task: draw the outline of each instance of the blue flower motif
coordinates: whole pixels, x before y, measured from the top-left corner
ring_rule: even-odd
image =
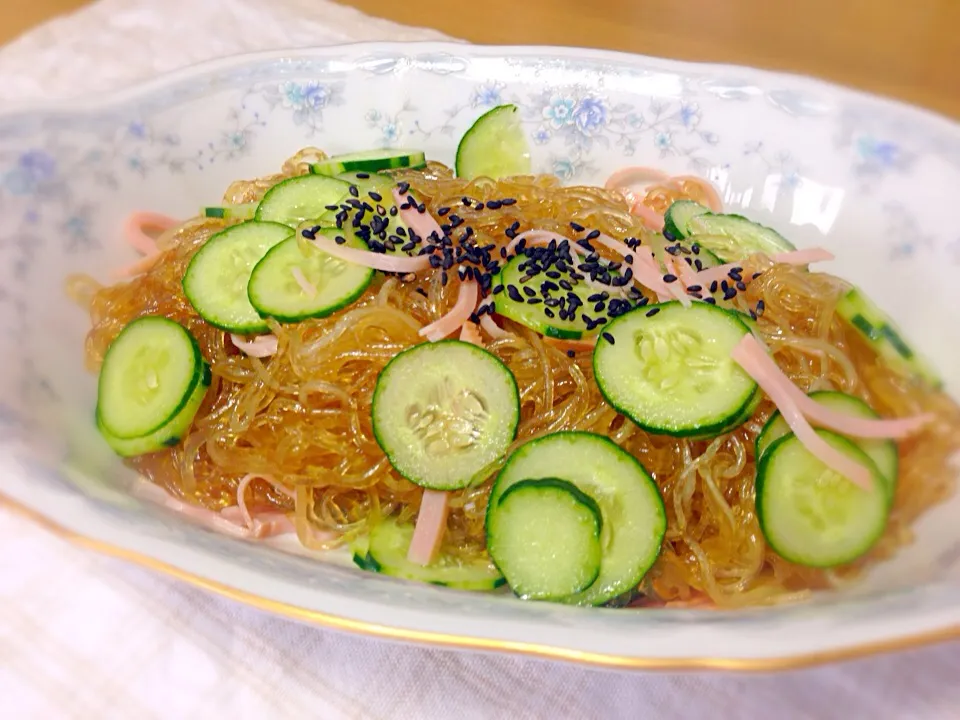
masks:
[[[562,180],[568,180],[572,178],[576,170],[574,163],[568,159],[555,159],[552,163],[552,173]]]
[[[384,142],[388,145],[398,140],[400,134],[400,130],[398,126],[395,122],[387,122],[382,125],[381,129]]]
[[[20,155],[15,166],[3,176],[3,187],[13,195],[29,195],[35,192],[43,182],[53,179],[56,174],[56,160],[46,152],[39,150],[31,150]]]
[[[574,122],[573,113],[575,103],[573,99],[558,96],[554,96],[546,107],[543,108],[542,115],[554,129],[559,129]]]
[[[365,114],[365,118],[368,123],[372,124],[376,124],[381,118],[381,113],[375,109],[371,109]]]
[[[127,128],[128,133],[135,138],[142,139],[147,136],[147,127],[143,122],[135,121],[129,124]]]
[[[533,135],[534,142],[540,145],[546,144],[550,140],[551,136],[550,131],[546,127],[541,125],[536,131]]]
[[[641,128],[644,124],[645,120],[642,114],[633,113],[629,113],[625,118],[626,123],[633,129],[637,129]]]
[[[300,83],[289,81],[280,86],[281,101],[284,108],[296,110],[318,110],[325,107],[330,96],[330,90],[324,85],[317,82]]]
[[[859,154],[864,161],[877,164],[883,167],[892,167],[898,165],[901,158],[900,148],[896,144],[886,141],[879,141],[870,137],[861,137],[857,143],[857,150]]]
[[[89,224],[86,218],[75,215],[69,218],[64,225],[64,228],[68,234],[76,238],[82,238],[87,236]]]
[[[581,133],[588,136],[602,130],[608,121],[608,108],[602,99],[591,97],[587,97],[582,99],[573,111],[573,119],[576,126]]]
[[[502,103],[501,96],[501,89],[498,83],[486,83],[476,88],[472,100],[473,107],[492,107]]]
[[[660,150],[662,154],[665,154],[671,150],[673,146],[672,135],[670,132],[658,132],[654,138],[654,145]]]
[[[690,130],[694,129],[699,124],[701,117],[701,112],[698,105],[694,103],[682,103],[678,112],[678,117],[682,125],[686,128]]]

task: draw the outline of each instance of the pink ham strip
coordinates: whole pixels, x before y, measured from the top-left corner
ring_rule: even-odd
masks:
[[[318,290],[305,276],[301,268],[296,266],[292,268],[291,273],[297,283],[308,297],[312,298],[316,297]]]
[[[789,379],[765,350],[758,340],[751,338],[757,350],[751,350],[756,357],[755,362],[789,394],[791,401],[812,424],[846,435],[861,438],[900,439],[916,432],[936,417],[929,413],[898,419],[873,419],[856,417],[832,410],[817,402],[806,394]]]
[[[833,260],[835,256],[824,248],[817,247],[806,249],[772,254],[769,257],[772,262],[794,265],[803,265],[811,263]],[[697,281],[702,285],[726,279],[730,271],[737,267],[745,267],[746,261],[729,263],[697,272]]]
[[[477,306],[479,295],[479,288],[477,282],[473,280],[467,280],[460,283],[457,300],[452,309],[446,314],[434,322],[420,329],[418,334],[434,342],[441,340],[459,329],[469,318]]]
[[[400,219],[411,229],[423,239],[425,246],[429,237],[435,233],[437,241],[444,236],[443,230],[429,212],[420,213],[415,207],[402,208],[403,205],[416,205],[415,199],[408,195],[404,197],[395,187],[392,192],[399,211]]]
[[[663,215],[648,207],[643,202],[643,197],[632,203],[630,211],[633,214],[639,216],[647,227],[657,232],[662,232],[665,222]]]
[[[359,265],[387,272],[403,273],[418,272],[429,268],[429,254],[412,257],[381,254],[340,245],[322,235],[318,234],[313,242],[320,249],[330,255],[339,259]]]
[[[816,433],[799,408],[790,389],[794,384],[779,371],[775,373],[770,371],[771,360],[754,336],[748,332],[734,349],[731,356],[758,384],[775,404],[790,428],[803,445],[816,457],[826,465],[868,492],[873,489],[872,476],[867,468],[834,448]]]
[[[499,327],[489,314],[485,314],[480,317],[480,326],[493,339],[497,339],[509,336],[511,333]]]
[[[547,245],[552,241],[556,241],[558,245],[565,241],[569,243],[571,251],[579,255],[586,255],[588,251],[568,238],[560,234],[550,231],[532,229],[518,234],[507,246],[506,251],[508,255],[514,252],[516,248],[521,241],[525,241],[525,246],[534,246]]]
[[[275,512],[265,516],[255,528],[246,527],[242,524],[242,518],[237,518],[240,522],[236,522],[230,519],[234,514],[229,507],[220,513],[186,503],[175,498],[163,489],[147,480],[140,478],[132,489],[133,496],[155,503],[189,518],[208,528],[224,534],[243,539],[259,539],[294,532],[294,527],[287,517]]]
[[[230,337],[232,343],[242,352],[250,357],[262,358],[271,356],[276,354],[278,350],[278,338],[273,334],[259,336],[251,341],[246,341],[243,337],[236,334],[231,334]]]
[[[619,170],[610,175],[604,184],[606,189],[622,191],[627,190],[638,184],[642,184],[643,189],[652,184],[661,183],[669,187],[677,187],[672,185],[670,176],[665,172],[656,168],[641,166],[630,166]]]
[[[123,231],[128,243],[142,254],[148,256],[158,252],[155,240],[145,233],[145,228],[153,228],[162,232],[181,225],[180,221],[162,214],[145,211],[137,211],[128,216],[124,224]]]
[[[646,262],[646,251],[632,250],[624,243],[602,233],[594,241],[612,250],[622,257],[629,255],[636,257],[641,256],[642,263],[632,265],[634,278],[641,284],[657,294],[661,301],[665,298],[674,298],[680,300],[682,304],[690,305],[690,300],[682,288],[675,288],[663,281],[662,277],[651,256],[651,263]]]
[[[275,491],[291,499],[295,499],[295,494],[275,481],[273,477],[269,475],[251,474],[246,474],[238,484],[237,493],[237,506],[244,522],[248,528],[253,529],[256,521],[250,513],[246,503],[246,491],[252,481],[258,479],[265,481],[273,487]]]
[[[446,525],[449,508],[448,502],[449,493],[445,491],[437,491],[425,489],[422,498],[413,536],[408,551],[407,559],[411,562],[423,565],[428,565],[433,561],[439,551]]]
[[[677,184],[688,183],[694,184],[701,188],[705,197],[705,204],[714,212],[722,212],[722,201],[715,187],[708,181],[700,177],[688,175],[671,176],[670,181]]]

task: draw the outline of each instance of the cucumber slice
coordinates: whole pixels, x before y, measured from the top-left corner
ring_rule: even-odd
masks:
[[[467,562],[448,556],[443,556],[427,567],[408,561],[406,556],[414,531],[414,525],[400,524],[393,518],[384,518],[370,530],[366,554],[359,543],[354,553],[354,562],[363,569],[382,573],[390,576],[464,590],[492,590],[504,584],[503,576],[493,563],[485,558]],[[358,555],[362,560],[357,562]]]
[[[858,330],[876,352],[878,356],[903,375],[917,378],[938,390],[942,385],[942,379],[926,359],[916,353],[913,349],[903,338],[901,331],[890,317],[876,306],[863,292],[856,288],[851,288],[839,301],[836,309],[838,314]]]
[[[158,430],[138,438],[121,438],[114,435],[104,426],[99,410],[96,414],[97,427],[107,443],[121,457],[131,457],[155,452],[164,448],[176,446],[188,431],[212,381],[212,375],[208,366],[204,363],[201,378],[179,412]]]
[[[520,122],[519,110],[515,104],[496,106],[477,119],[460,140],[456,154],[455,169],[458,177],[472,179],[481,176],[497,179],[504,177],[531,174],[530,150]]]
[[[777,553],[789,561],[812,567],[831,567],[850,562],[867,552],[883,534],[888,514],[887,482],[867,455],[848,439],[824,430],[816,430],[818,434],[836,449],[871,469],[873,490],[866,491],[831,469],[810,453],[792,433],[782,437],[769,446],[757,465],[756,502],[758,518],[766,540]]]
[[[543,248],[525,248],[523,252],[507,261],[493,281],[493,286],[502,285],[504,289],[496,295],[495,306],[496,312],[546,336],[562,339],[578,339],[599,332],[600,327],[590,332],[582,314],[590,312],[599,297],[600,289],[586,283],[582,274],[576,272],[578,258],[561,245],[557,256],[563,259],[563,264],[550,266],[550,270],[559,272],[560,277],[551,279],[541,273],[522,282],[527,275],[527,267],[534,264],[540,265],[538,259]],[[571,294],[577,297],[578,305],[573,314],[568,314]],[[561,280],[570,285],[570,291],[560,284]],[[615,294],[618,288],[606,288]]]
[[[609,323],[604,334],[612,337],[613,343],[603,338],[594,350],[593,363],[597,383],[607,402],[648,432],[682,436],[708,437],[722,433],[743,422],[756,400],[758,385],[731,357],[734,347],[749,330],[735,313],[704,303],[695,303],[686,309],[677,301],[634,309]]]
[[[505,490],[488,516],[487,529],[487,549],[515,594],[524,599],[539,600],[561,599],[587,589],[599,576],[601,561],[600,533],[602,525],[600,508],[594,500],[567,481],[555,478],[521,480]]]
[[[362,295],[371,282],[375,274],[373,269],[338,259],[309,243],[301,243],[297,237],[291,237],[272,247],[253,269],[248,286],[248,297],[252,305],[262,317],[271,317],[282,322],[296,322],[313,317],[324,317],[352,303]],[[335,229],[322,229],[316,232],[334,242],[338,237],[346,239],[345,246],[368,250],[368,245],[351,233]],[[297,272],[313,289],[302,287],[296,276]]]
[[[349,184],[341,180],[321,175],[304,175],[286,179],[271,187],[265,194],[256,210],[256,220],[263,222],[275,222],[295,227],[304,222],[316,219],[328,211],[328,206],[337,204],[348,195],[350,188]]]
[[[512,454],[491,489],[486,520],[488,534],[501,498],[511,486],[529,478],[556,477],[565,479],[594,500],[600,508],[602,517],[601,540],[602,559],[599,576],[587,590],[564,598],[564,602],[581,605],[599,605],[635,588],[658,557],[666,528],[665,509],[657,486],[637,460],[604,436],[579,431],[567,431],[551,434],[525,443]]]
[[[689,221],[694,217],[710,213],[709,208],[693,201],[687,200],[680,200],[671,204],[664,215],[664,226],[663,231],[665,235],[669,234],[675,240],[685,238],[692,234],[689,228]]]
[[[769,255],[781,252],[796,250],[796,247],[771,228],[755,223],[741,216],[706,213],[691,217],[687,222],[688,238],[693,238],[701,245],[714,253],[725,262],[735,262],[761,252]]]
[[[506,366],[492,354],[472,344],[454,339],[414,346],[396,355],[381,372],[374,391],[371,408],[373,431],[378,443],[396,470],[414,483],[432,489],[456,489],[468,485],[480,473],[504,454],[515,436],[519,418],[519,393],[514,377]]]
[[[192,406],[189,421],[199,405],[195,391],[205,381],[209,385],[209,372],[196,341],[184,327],[164,317],[150,316],[131,321],[120,333],[107,350],[99,376],[97,410],[98,423],[106,437],[126,441],[156,435],[161,444],[173,435],[162,432],[167,425],[176,420]],[[179,434],[179,426],[173,430]]]
[[[895,441],[883,439],[848,438],[856,445],[872,460],[886,481],[884,489],[892,502],[898,476],[898,451]],[[878,415],[862,399],[836,391],[817,391],[810,393],[810,397],[826,407],[858,418],[879,419]],[[759,459],[774,442],[792,431],[778,410],[769,419],[756,440],[756,455]]]
[[[208,218],[215,218],[233,220],[247,220],[252,219],[255,215],[259,203],[244,203],[244,204],[217,206],[206,206],[201,209],[201,215]]]
[[[337,155],[311,165],[311,172],[320,175],[332,176],[347,172],[376,172],[382,170],[400,169],[404,168],[415,169],[425,167],[426,163],[425,155],[422,151],[406,149],[385,149],[380,149]]]
[[[229,332],[241,334],[255,334],[268,331],[268,327],[248,299],[248,284],[253,269],[271,248],[293,235],[293,230],[285,225],[269,222],[248,221],[228,228],[212,236],[194,256],[188,266],[182,282],[185,295],[198,314],[211,324]]]

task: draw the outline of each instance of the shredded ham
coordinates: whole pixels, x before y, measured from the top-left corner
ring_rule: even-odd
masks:
[[[316,297],[318,290],[305,276],[301,268],[296,266],[291,269],[291,273],[297,283],[307,296],[311,298]]]
[[[670,178],[671,182],[679,184],[691,184],[700,188],[704,196],[705,204],[713,212],[721,212],[723,208],[722,201],[715,187],[708,181],[700,177],[688,175],[678,175]]]
[[[404,223],[425,241],[432,235],[436,235],[437,243],[444,233],[440,226],[429,212],[420,213],[416,208],[417,202],[408,194],[405,198],[398,189],[394,188],[392,192],[395,201],[399,209],[399,217]],[[404,205],[409,206],[404,209]]]
[[[511,333],[499,327],[489,314],[480,315],[480,326],[493,339],[497,339],[509,336]]]
[[[629,255],[636,257],[640,255],[643,262],[632,265],[634,278],[641,284],[657,294],[659,299],[674,298],[680,300],[684,305],[689,305],[691,301],[682,288],[676,287],[664,282],[659,270],[654,263],[647,263],[643,253],[631,249],[624,243],[602,233],[594,241],[612,250],[622,257]]]
[[[440,547],[445,530],[449,507],[448,503],[449,493],[445,491],[437,491],[425,489],[423,494],[412,540],[408,550],[407,560],[422,565],[428,565],[435,559]]]
[[[776,405],[782,416],[801,443],[821,462],[867,491],[873,490],[872,474],[866,467],[836,449],[819,436],[807,420],[796,402],[793,390],[797,387],[777,368],[777,372],[771,372],[771,365],[777,367],[753,334],[747,333],[735,348],[731,356],[757,383]]]
[[[664,216],[645,205],[642,198],[636,198],[631,205],[630,212],[635,215],[641,218],[641,219],[647,227],[659,233],[663,230],[665,222]]]
[[[152,228],[162,232],[174,228],[181,224],[177,219],[158,213],[144,211],[132,212],[123,225],[123,231],[128,243],[143,255],[149,256],[157,252],[157,246],[155,240],[145,232],[145,228]]]
[[[752,339],[759,351],[750,351],[756,354],[755,364],[759,366],[771,377],[775,378],[790,396],[791,400],[809,421],[816,426],[826,428],[845,435],[862,438],[901,439],[920,430],[923,426],[935,418],[934,414],[928,413],[906,418],[892,419],[874,419],[857,417],[833,410],[817,402],[798,387],[786,376],[764,349],[760,341]]]
[[[803,265],[811,263],[833,260],[835,256],[824,248],[816,247],[801,250],[777,253],[768,256],[772,262],[794,265]],[[730,271],[738,267],[744,268],[749,261],[728,263],[712,268],[708,268],[698,272],[696,277],[699,284],[707,285],[715,281],[726,279]],[[694,235],[693,240],[697,240]]]
[[[434,322],[420,329],[418,334],[433,342],[441,340],[458,330],[469,318],[477,306],[479,294],[479,287],[474,279],[460,282],[457,300],[452,309],[446,314]]]
[[[596,347],[597,337],[591,336],[587,338],[577,339],[562,339],[543,336],[542,340],[546,344],[552,346],[564,351],[570,350],[579,351],[591,351]]]
[[[278,513],[268,513],[259,518],[252,518],[253,522],[250,526],[245,525],[240,509],[235,507],[227,508],[219,513],[183,502],[175,498],[162,488],[145,479],[139,478],[132,489],[132,494],[138,498],[152,502],[185,516],[212,530],[234,537],[245,539],[260,539],[294,532],[294,525],[285,515]]]
[[[383,254],[340,245],[322,235],[318,234],[313,241],[316,246],[328,254],[341,260],[387,272],[404,273],[418,272],[430,268],[429,253],[413,257]]]
[[[252,340],[245,340],[242,336],[235,334],[231,334],[230,337],[232,343],[242,352],[250,357],[262,358],[274,355],[278,352],[278,338],[271,334],[259,336]]]
[[[478,325],[470,321],[466,321],[462,326],[459,339],[464,342],[470,343],[483,348],[483,342]]]

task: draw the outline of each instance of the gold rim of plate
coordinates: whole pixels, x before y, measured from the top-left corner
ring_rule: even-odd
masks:
[[[769,658],[690,657],[677,658],[635,657],[585,651],[531,643],[489,639],[398,628],[355,620],[270,599],[188,572],[140,553],[77,533],[0,492],[0,506],[24,517],[57,536],[75,545],[143,567],[236,602],[289,619],[318,626],[367,636],[456,649],[507,653],[544,659],[557,660],[598,667],[658,671],[711,670],[715,671],[764,672],[798,669],[827,663],[852,660],[960,639],[960,623],[932,631],[829,650]]]

